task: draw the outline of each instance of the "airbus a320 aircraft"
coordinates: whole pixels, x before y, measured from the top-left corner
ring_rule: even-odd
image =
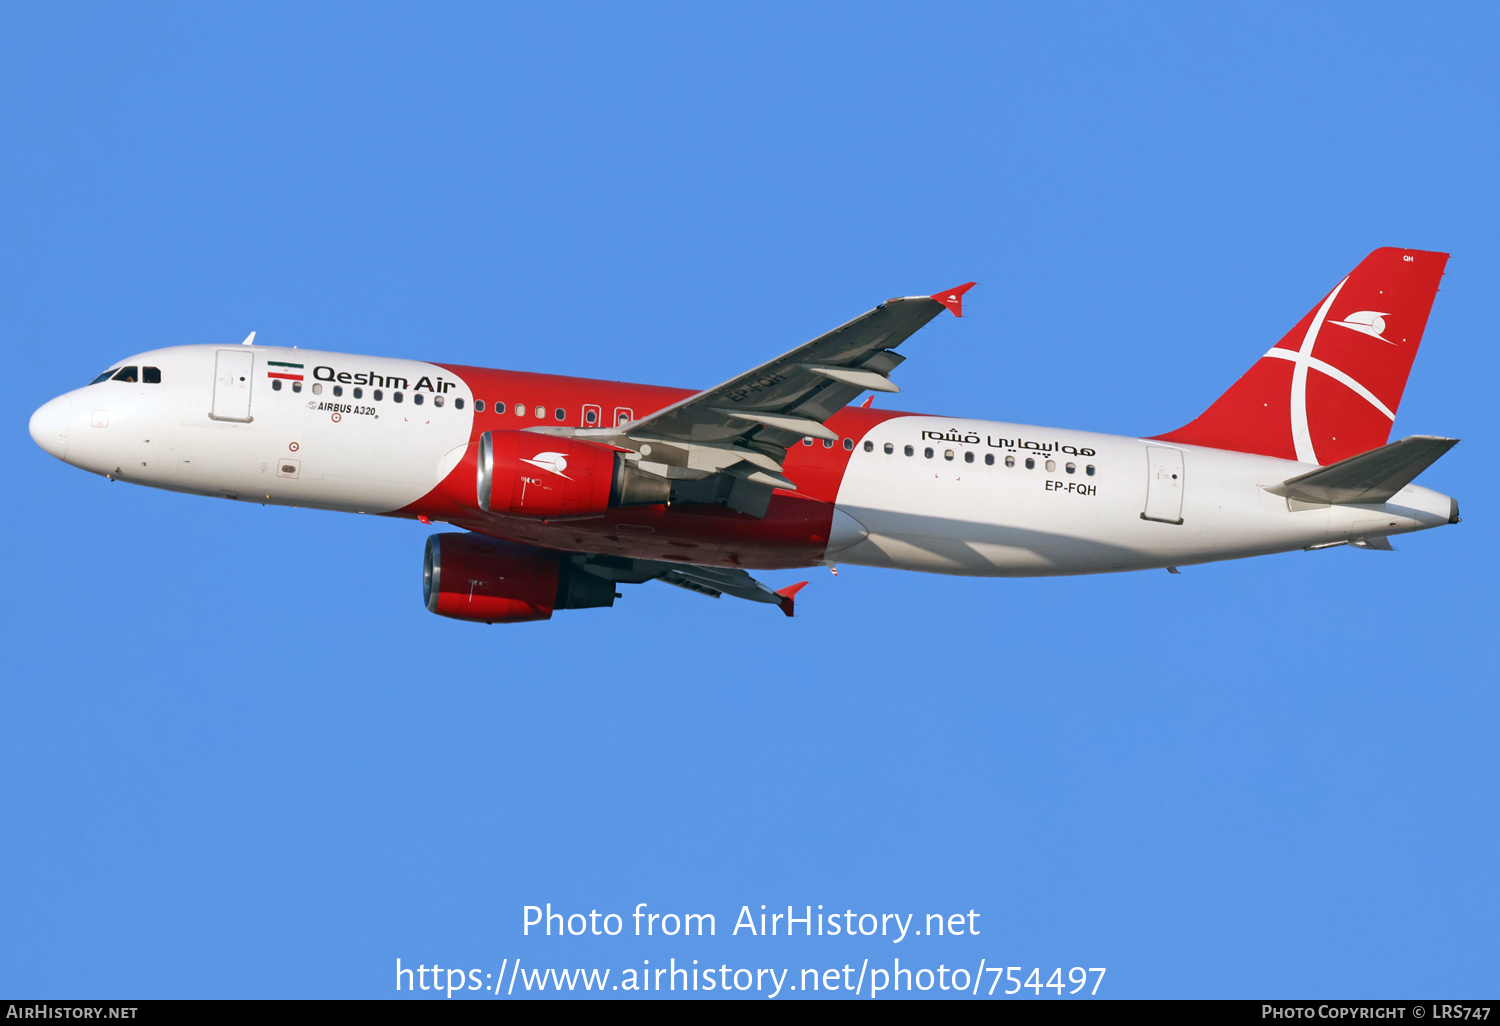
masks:
[[[61,460],[110,479],[235,500],[404,517],[461,528],[427,538],[422,586],[429,611],[484,624],[545,620],[556,610],[611,606],[621,584],[658,580],[714,597],[728,595],[773,605],[792,616],[798,585],[773,592],[749,571],[845,563],[963,575],[1034,576],[1142,570],[1343,544],[1389,550],[1391,536],[1459,522],[1456,501],[1411,482],[1457,440],[1419,435],[1386,444],[1448,255],[1384,247],[1370,254],[1195,421],[1163,435],[1141,438],[850,406],[863,392],[899,392],[888,376],[904,361],[896,347],[947,307],[957,316],[970,283],[935,295],[892,299],[804,345],[705,391],[254,345],[181,345],[137,354],[36,410],[29,424],[35,443]]]

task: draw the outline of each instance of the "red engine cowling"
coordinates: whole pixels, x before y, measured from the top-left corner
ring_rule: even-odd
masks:
[[[565,516],[589,516],[613,507],[666,503],[671,499],[671,481],[640,472],[612,447],[533,432],[504,430],[485,432],[467,447],[439,485],[440,494],[463,510],[546,519]]]
[[[429,611],[456,619],[489,623],[510,623],[549,619],[555,609],[606,607],[613,605],[615,584],[575,567],[563,554],[472,534],[446,533],[428,537],[423,568],[424,599]]]
[[[612,448],[566,438],[521,431],[493,431],[481,436],[478,455],[478,496],[480,508],[488,512],[517,516],[552,517],[599,513],[609,508],[618,454]]]

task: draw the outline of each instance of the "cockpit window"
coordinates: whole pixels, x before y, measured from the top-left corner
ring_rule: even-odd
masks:
[[[133,366],[129,366],[121,369],[114,375],[113,380],[132,383],[137,381],[137,367]]]
[[[147,366],[143,368],[143,375],[142,379],[144,383],[161,383],[161,372],[159,368]]]
[[[116,369],[112,368],[100,374],[89,383],[90,385],[98,383],[108,379],[114,374],[115,370]]]

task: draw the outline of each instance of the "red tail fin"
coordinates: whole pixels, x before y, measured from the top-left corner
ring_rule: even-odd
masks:
[[[1265,455],[1325,465],[1385,445],[1448,257],[1446,253],[1384,248],[1372,252],[1282,339],[1204,413],[1183,428],[1157,437],[1165,440]]]

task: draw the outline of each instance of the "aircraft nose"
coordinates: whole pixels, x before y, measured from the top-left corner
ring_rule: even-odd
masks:
[[[37,445],[49,454],[61,460],[66,460],[72,401],[69,396],[65,395],[50,400],[35,411],[31,417],[29,427],[31,436]]]

